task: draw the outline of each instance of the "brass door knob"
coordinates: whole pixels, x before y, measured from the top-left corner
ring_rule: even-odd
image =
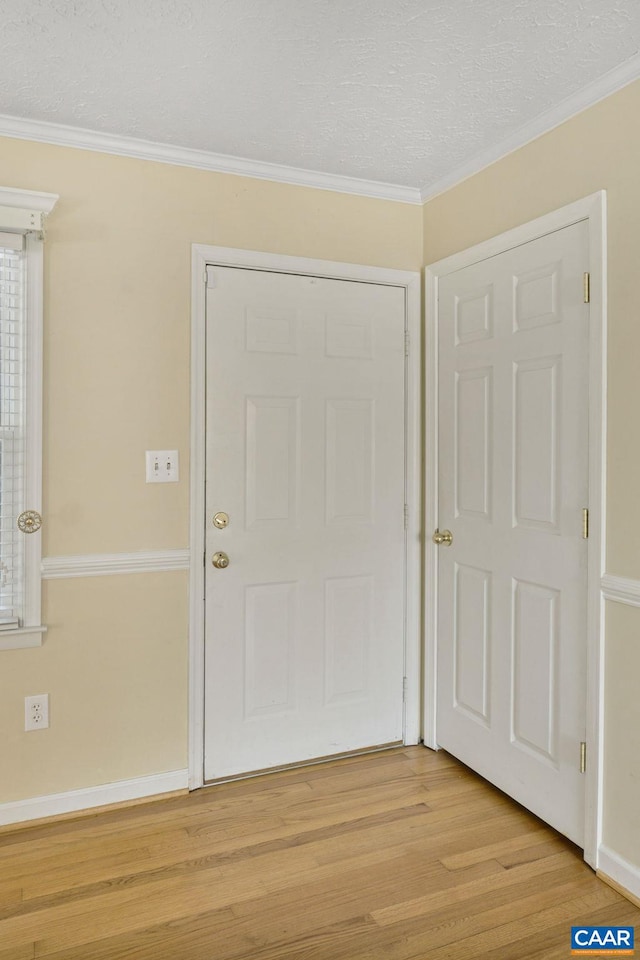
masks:
[[[223,569],[229,566],[230,561],[228,556],[226,553],[219,551],[214,554],[212,558],[212,565],[218,569]]]
[[[452,533],[448,530],[444,530],[441,532],[437,528],[432,537],[433,542],[438,545],[451,546],[453,538]]]

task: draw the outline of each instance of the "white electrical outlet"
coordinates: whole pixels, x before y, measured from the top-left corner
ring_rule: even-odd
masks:
[[[177,482],[179,479],[179,456],[177,450],[163,450],[159,451],[146,451],[146,483],[156,483]]]
[[[25,731],[44,729],[49,727],[49,694],[42,694],[25,697]]]

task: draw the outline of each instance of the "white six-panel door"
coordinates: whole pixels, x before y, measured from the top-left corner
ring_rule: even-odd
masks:
[[[588,269],[588,230],[583,221],[439,279],[439,527],[451,530],[453,543],[438,547],[438,699],[437,742],[580,845],[584,839],[584,783],[580,771],[580,744],[585,737],[587,543],[583,536],[583,509],[588,506],[588,376],[589,308],[583,301],[583,272]]]
[[[404,290],[398,287],[225,267],[210,267],[207,300],[206,630],[205,649],[205,780],[212,780],[402,740],[405,579],[404,487],[405,483]],[[229,556],[229,567],[214,569],[211,557],[221,551]],[[219,530],[211,520],[219,512],[228,514],[229,524]]]

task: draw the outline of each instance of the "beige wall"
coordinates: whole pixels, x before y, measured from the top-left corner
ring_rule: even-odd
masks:
[[[605,699],[607,711],[605,737],[605,772],[606,796],[604,841],[610,848],[640,867],[640,698],[638,694],[638,678],[640,674],[640,644],[638,640],[640,629],[640,609],[615,602],[607,605],[606,632]]]
[[[422,211],[418,206],[368,199],[15,140],[0,140],[0,185],[58,193],[61,198],[47,224],[45,322],[44,556],[181,548],[188,546],[190,283],[191,243],[196,242],[416,270],[422,266]],[[187,766],[187,579],[185,573],[159,573],[46,582],[43,619],[51,626],[42,649],[0,653],[0,803],[183,768]],[[144,450],[178,448],[181,459],[181,481],[176,485],[145,485]],[[51,728],[36,734],[23,732],[23,696],[47,691],[51,693]]]
[[[430,263],[603,188],[608,192],[609,282],[607,504],[608,530],[607,572],[640,580],[640,417],[637,413],[640,403],[640,325],[638,311],[637,279],[640,253],[640,83],[635,83],[433,200],[424,206],[424,262]],[[640,751],[638,747],[638,677],[640,669],[640,609],[609,609],[606,649],[607,676],[605,706],[607,755],[604,818],[604,842],[625,858],[640,866]]]
[[[609,424],[608,466],[609,572],[640,579],[640,498],[635,497],[640,471],[640,381],[637,372],[640,340],[634,288],[640,252],[640,85],[636,83],[439,197],[421,208],[13,140],[0,140],[0,185],[60,193],[61,199],[48,224],[45,335],[45,556],[185,547],[188,541],[189,351],[190,244],[200,242],[413,270],[604,187],[609,203]],[[183,572],[47,582],[43,606],[50,630],[42,649],[0,653],[0,802],[53,793],[186,767],[187,585]],[[610,608],[607,639],[605,842],[624,857],[640,865],[640,757],[637,740],[640,609]],[[181,481],[178,485],[146,486],[142,472],[145,448],[175,448],[181,452]],[[47,690],[51,693],[51,729],[37,734],[23,734],[22,697]]]
[[[186,571],[47,581],[43,593],[45,620],[49,628],[43,648],[2,652],[0,676],[1,803],[186,768],[187,708],[187,671],[186,652],[188,588]],[[24,734],[24,696],[47,691],[50,695],[50,728],[35,734]]]

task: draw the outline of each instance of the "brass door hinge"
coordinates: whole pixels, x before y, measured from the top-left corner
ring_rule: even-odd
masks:
[[[590,303],[590,273],[586,271],[583,275],[583,303]]]
[[[589,508],[583,508],[582,515],[582,539],[588,539],[589,535]]]
[[[582,741],[580,744],[580,773],[583,774],[586,772],[586,742]]]

